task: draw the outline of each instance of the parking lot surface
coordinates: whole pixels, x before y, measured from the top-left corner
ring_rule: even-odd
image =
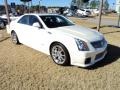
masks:
[[[48,56],[24,45],[14,45],[11,41],[9,34],[8,36],[5,30],[0,30],[0,90],[119,90],[120,88],[120,37],[120,29],[118,29],[111,27],[102,27],[101,30],[108,42],[109,43],[108,48],[108,53],[106,57],[101,61],[97,63],[93,66],[88,68],[82,68],[74,66],[60,66],[53,63],[52,59]],[[70,18],[78,24],[81,25],[92,28],[93,26],[93,28],[97,25],[91,24],[90,23],[83,20],[79,21],[79,20],[75,18]]]

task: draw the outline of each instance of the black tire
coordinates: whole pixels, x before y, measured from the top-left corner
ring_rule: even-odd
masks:
[[[5,28],[5,23],[3,22],[1,22],[0,27],[1,29]]]
[[[69,65],[70,65],[70,56],[67,49],[66,48],[63,44],[59,43],[55,43],[51,45],[50,50],[50,54],[53,60],[56,64],[64,66]]]
[[[20,44],[17,34],[13,31],[12,30],[11,36],[12,42],[15,44]]]

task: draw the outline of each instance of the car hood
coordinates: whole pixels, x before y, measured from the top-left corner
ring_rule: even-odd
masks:
[[[58,31],[68,34],[74,37],[75,38],[84,39],[90,41],[94,41],[101,40],[103,37],[104,36],[100,33],[96,31],[95,30],[80,26],[76,25],[72,25],[74,26],[66,26],[57,28]]]

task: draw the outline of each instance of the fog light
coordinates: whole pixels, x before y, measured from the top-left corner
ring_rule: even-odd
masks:
[[[91,58],[87,58],[85,61],[85,64],[89,64],[91,62]]]

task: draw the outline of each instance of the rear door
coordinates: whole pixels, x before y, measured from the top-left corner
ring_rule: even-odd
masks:
[[[31,47],[35,49],[43,52],[46,53],[49,48],[49,44],[46,43],[49,43],[51,36],[47,31],[46,29],[45,31],[45,29],[41,23],[39,19],[40,18],[34,15],[29,15],[29,21],[28,19],[29,23],[28,26],[29,24],[29,26],[26,31],[26,33],[25,33],[27,37],[26,36],[27,40],[27,43],[26,44]],[[32,25],[35,23],[40,23],[38,24],[42,27],[36,27]]]
[[[17,23],[18,24],[15,24],[14,28],[15,26],[15,32],[16,32],[21,43],[26,44],[27,40],[27,34],[26,34],[29,29],[29,15],[26,15],[22,17]]]
[[[38,49],[42,46],[43,40],[43,33],[41,33],[45,31],[43,27],[38,18],[39,17],[37,17],[33,15],[29,15],[29,25],[28,23],[29,27],[26,32],[26,35],[28,40],[26,41],[28,41],[27,44],[28,45],[33,48]],[[34,27],[33,24],[35,23],[40,23],[38,24],[42,27]]]

